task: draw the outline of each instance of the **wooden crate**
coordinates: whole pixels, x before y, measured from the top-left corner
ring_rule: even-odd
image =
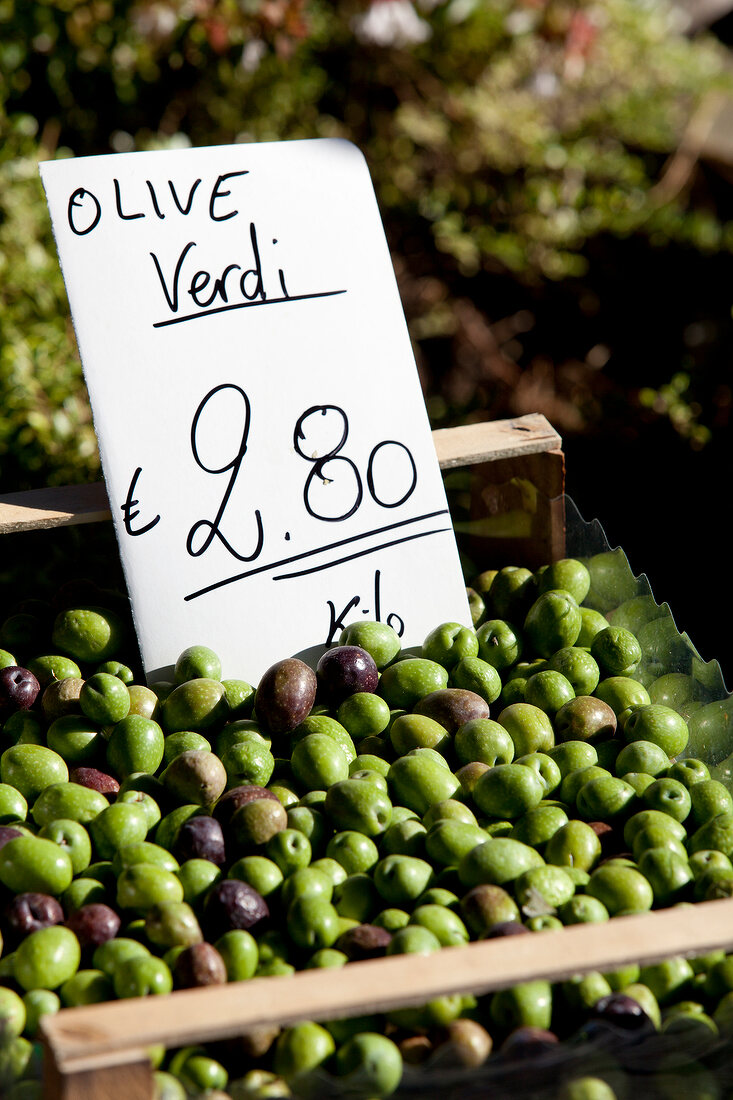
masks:
[[[632,962],[648,964],[676,955],[692,956],[733,947],[733,903],[732,899],[614,919],[610,924],[589,924],[512,939],[510,951],[502,939],[443,949],[429,958],[407,955],[349,964],[348,970],[314,970],[151,997],[63,1010],[43,1022],[45,1096],[52,1100],[151,1100],[154,1080],[145,1048],[157,1043],[172,1048],[234,1037],[260,1025],[288,1025],[304,1019],[329,1020],[420,1004],[449,993],[483,994],[533,978],[557,981],[591,970],[611,971]],[[560,437],[540,415],[434,432],[436,451],[447,480],[470,468],[471,478],[453,480],[464,551],[480,548],[479,561],[534,566],[564,555],[564,462]],[[0,496],[0,534],[108,520],[110,514],[103,484]]]

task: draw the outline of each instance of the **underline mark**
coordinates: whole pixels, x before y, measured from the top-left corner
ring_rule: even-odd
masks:
[[[263,299],[234,303],[203,310],[190,314],[152,323],[154,328],[160,328],[220,313],[239,309],[301,301],[345,294],[347,290],[338,290],[297,295],[289,295],[285,297]]]
[[[355,535],[269,563],[256,566],[248,570],[218,581],[185,596],[184,601],[188,602],[227,585],[260,573],[290,565],[312,556],[322,553],[412,524],[449,514],[448,509],[442,509],[416,516]],[[371,553],[382,547],[376,547],[362,553]],[[328,568],[330,564],[326,564],[317,568]]]
[[[391,541],[350,554],[338,559],[295,572],[275,576],[272,580],[292,579],[334,567],[354,559],[361,557],[404,543],[439,533],[451,530],[450,526],[408,535]]]

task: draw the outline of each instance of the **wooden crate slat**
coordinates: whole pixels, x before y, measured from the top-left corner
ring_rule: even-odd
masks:
[[[445,469],[501,459],[533,455],[546,451],[556,451],[561,445],[560,437],[542,414],[530,414],[510,420],[494,421],[434,431],[432,435],[441,468]],[[0,495],[0,535],[102,521],[112,518],[104,482],[86,485],[54,487]]]
[[[733,946],[733,898],[615,919],[602,924],[587,924],[524,936],[479,942],[462,947],[445,948],[431,956],[403,955],[348,965],[347,970],[306,970],[287,977],[271,977],[174,993],[168,996],[126,1000],[65,1010],[42,1020],[43,1037],[54,1063],[62,1073],[89,1072],[108,1065],[120,1052],[158,1043],[173,1047],[233,1037],[257,1026],[286,1025],[305,1019],[335,1019],[424,1003],[436,997],[454,993],[482,994],[534,978],[556,982],[590,970],[611,971],[632,963],[650,964],[677,955],[693,956]]]
[[[463,551],[478,562],[522,565],[532,569],[565,556],[565,464],[563,451],[554,449],[479,462],[471,468],[470,513],[464,523],[459,509],[453,509],[456,533]],[[523,501],[523,487],[529,487],[528,499]]]
[[[432,435],[441,468],[446,469],[558,450],[562,444],[561,438],[542,414],[529,414],[518,418],[464,425],[452,428],[434,430]]]
[[[70,1073],[62,1072],[52,1058],[45,1056],[43,1070],[43,1093],[45,1100],[153,1100],[156,1094],[151,1063],[145,1050],[127,1052],[116,1052],[108,1064],[98,1064],[92,1068]]]
[[[109,503],[104,483],[99,482],[85,485],[52,487],[0,496],[0,535],[104,521],[111,518]]]

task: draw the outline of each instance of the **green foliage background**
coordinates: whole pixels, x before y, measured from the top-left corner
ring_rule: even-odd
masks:
[[[594,290],[593,242],[640,240],[657,249],[671,244],[699,257],[731,253],[733,226],[716,205],[690,188],[666,190],[664,171],[698,105],[711,91],[730,88],[724,48],[710,38],[685,38],[666,3],[634,0],[438,0],[413,9],[421,41],[378,44],[367,40],[361,22],[370,10],[365,0],[201,0],[0,0],[0,483],[4,490],[91,479],[99,474],[96,442],[37,168],[38,158],[193,144],[197,145],[339,135],[353,140],[367,156],[384,219],[433,424],[543,410],[563,432],[592,433],[616,401],[618,417],[667,418],[694,447],[706,445],[715,417],[715,394],[689,363],[672,363],[621,389],[603,374],[605,351],[588,338],[589,355],[580,358],[549,342],[547,369],[529,355],[522,336],[532,325],[532,305],[561,285],[577,288],[556,319],[558,333],[573,323],[577,303]]]

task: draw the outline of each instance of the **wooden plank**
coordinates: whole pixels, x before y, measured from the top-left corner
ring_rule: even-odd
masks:
[[[117,1052],[109,1065],[100,1065],[90,1069],[82,1069],[72,1072],[61,1072],[53,1057],[44,1056],[43,1096],[45,1100],[124,1100],[154,1100],[155,1092],[151,1063],[145,1051]]]
[[[168,996],[126,1000],[65,1010],[42,1019],[41,1028],[50,1055],[61,1074],[102,1069],[121,1053],[154,1043],[173,1047],[230,1038],[256,1026],[287,1025],[303,1020],[328,1020],[422,1004],[445,994],[470,993],[480,995],[534,978],[556,982],[590,970],[611,971],[631,963],[650,964],[678,955],[690,956],[733,947],[733,898],[618,918],[602,924],[588,924],[512,938],[509,951],[505,939],[491,940],[442,950],[430,956],[398,955],[373,961],[348,964],[347,970],[306,970],[290,976],[263,978],[220,986],[176,992]]]
[[[542,414],[529,414],[518,418],[496,421],[489,421],[433,431],[433,439],[441,468],[446,469],[558,450],[562,444],[561,438]]]
[[[446,469],[500,459],[525,456],[555,450],[561,446],[561,439],[543,415],[531,414],[513,420],[493,421],[433,431],[433,439],[441,468]],[[112,518],[104,482],[86,485],[53,487],[0,496],[0,535],[102,521]]]
[[[84,485],[52,487],[0,496],[0,534],[9,534],[103,521],[112,518],[104,482]]]

